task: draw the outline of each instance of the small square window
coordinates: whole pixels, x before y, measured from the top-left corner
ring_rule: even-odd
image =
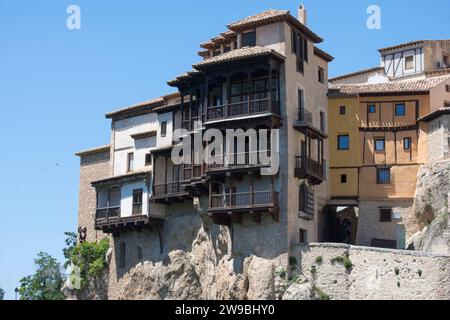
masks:
[[[370,104],[372,105],[369,105],[368,112],[371,113],[376,113],[376,106],[374,104]]]
[[[349,150],[349,136],[347,135],[339,135],[338,138],[338,150]]]
[[[151,165],[152,162],[152,158],[151,153],[149,153],[145,155],[145,166],[147,166]]]
[[[167,134],[167,122],[165,121],[163,122],[161,122],[161,137],[165,137]]]
[[[378,168],[377,171],[377,183],[380,184],[389,184],[391,183],[390,168]]]
[[[405,57],[405,70],[410,70],[414,69],[414,56],[407,56],[409,57]]]
[[[342,184],[346,184],[347,182],[347,176],[348,175],[345,174],[341,175],[341,182]]]
[[[308,243],[308,237],[307,230],[301,229],[299,231],[299,242],[300,244],[304,244]]]
[[[375,151],[385,151],[385,139],[383,138],[377,138],[379,139],[375,139]]]
[[[402,104],[396,104],[395,107],[395,115],[398,116],[405,116],[406,112],[405,104],[401,103]]]
[[[380,222],[391,222],[392,220],[392,209],[390,208],[380,208]]]
[[[404,138],[403,140],[403,144],[404,150],[410,150],[411,148],[411,138],[407,137],[409,138]]]
[[[340,109],[340,115],[345,115],[346,113],[346,107],[345,106],[341,106]]]
[[[242,35],[242,47],[252,47],[256,46],[256,32],[247,32]]]

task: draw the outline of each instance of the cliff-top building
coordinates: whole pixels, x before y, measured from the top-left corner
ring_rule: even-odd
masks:
[[[450,140],[449,132],[450,72],[450,40],[416,41],[381,49],[381,66],[330,79],[329,108],[330,188],[330,210],[331,222],[327,225],[329,237],[327,241],[345,241],[362,245],[405,249],[405,240],[421,229],[412,210],[419,166],[429,162],[438,161],[448,156]]]
[[[328,108],[328,63],[334,59],[316,46],[322,39],[307,27],[306,10],[300,6],[297,18],[283,10],[269,10],[229,24],[225,32],[201,44],[202,50],[198,53],[203,59],[193,65],[193,69],[167,82],[178,92],[106,114],[111,121],[111,140],[110,145],[78,153],[81,159],[79,227],[87,230],[87,240],[92,241],[111,234],[114,249],[110,286],[119,283],[130,268],[142,261],[162,261],[164,254],[174,249],[169,247],[167,238],[185,232],[179,221],[184,217],[201,217],[211,237],[225,232],[229,238],[229,256],[256,256],[268,258],[284,257],[281,264],[287,265],[290,248],[302,243],[319,241],[321,237],[319,226],[329,198],[326,163],[328,157],[327,130]],[[260,135],[255,142],[246,134],[243,150],[233,147],[238,139],[226,144],[218,158],[238,160],[231,164],[195,162],[175,164],[171,156],[174,148],[189,136],[193,141],[209,129],[224,133],[229,129],[243,129],[268,130],[270,142],[264,151],[260,148]],[[261,169],[275,164],[262,161],[261,154],[278,155],[279,169],[269,175],[261,173]],[[185,129],[183,137],[174,139],[177,129]],[[186,242],[184,249],[188,250],[192,244]]]

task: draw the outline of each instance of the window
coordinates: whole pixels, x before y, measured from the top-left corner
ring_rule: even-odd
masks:
[[[318,80],[320,83],[324,83],[325,81],[324,69],[320,67],[318,67]]]
[[[308,237],[307,230],[301,229],[299,229],[299,243],[302,244],[307,244],[308,242]]]
[[[214,50],[213,53],[213,57],[215,57],[221,55],[221,51],[219,50]]]
[[[349,150],[349,135],[339,135],[338,138],[338,150]]]
[[[305,121],[304,99],[304,95],[303,90],[298,90],[298,120],[303,121]]]
[[[403,146],[404,150],[410,150],[411,148],[411,138],[409,137],[405,138],[403,140]]]
[[[325,128],[326,127],[325,114],[324,112],[320,112],[320,128],[322,132],[325,132],[326,131]]]
[[[247,32],[249,33],[244,33],[242,36],[242,47],[251,47],[256,46],[256,32]]]
[[[346,184],[347,182],[347,176],[348,175],[344,174],[342,175],[341,176],[341,184]]]
[[[369,105],[368,110],[369,113],[376,113],[376,106],[374,104],[370,104],[372,105]]]
[[[414,56],[407,56],[409,57],[405,57],[405,70],[410,70],[414,69]]]
[[[139,246],[137,246],[136,255],[137,253],[137,259],[138,261],[142,261],[143,257],[143,255],[142,248]]]
[[[380,184],[390,184],[391,181],[390,168],[378,168],[377,171],[377,183]]]
[[[127,172],[132,172],[134,169],[134,153],[128,153],[127,158]]]
[[[138,190],[133,190],[133,203],[132,214],[135,215],[141,215],[142,213],[142,208],[143,190],[141,189],[136,189]]]
[[[313,190],[308,187],[309,186],[304,183],[299,186],[299,212],[305,215],[301,216],[306,219],[311,219],[314,214],[314,195]]]
[[[145,166],[150,166],[152,163],[152,157],[151,153],[149,153],[145,155]]]
[[[390,208],[380,208],[380,222],[391,222],[392,220],[392,209]]]
[[[230,51],[231,51],[231,46],[225,46],[224,49],[224,53],[226,53]]]
[[[376,138],[375,141],[374,146],[375,144],[375,151],[385,151],[385,139],[383,138]]]
[[[303,37],[301,33],[298,32],[294,29],[292,29],[292,53],[296,54],[297,60],[297,71],[301,73],[305,72],[304,71],[304,62],[308,62],[308,43],[307,39]]]
[[[126,244],[123,242],[121,242],[119,246],[119,264],[118,262],[119,268],[124,269],[126,264]]]
[[[401,103],[400,104],[396,104],[395,107],[395,115],[398,116],[405,116],[406,112],[405,104]]]
[[[446,85],[446,92],[450,92],[450,85]]]
[[[341,106],[340,109],[340,115],[345,115],[346,113],[346,107],[345,106]]]
[[[161,137],[165,137],[167,133],[167,122],[165,121],[161,123]]]

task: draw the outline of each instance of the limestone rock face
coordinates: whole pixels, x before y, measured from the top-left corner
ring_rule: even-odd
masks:
[[[230,228],[213,224],[209,218],[202,216],[199,211],[186,214],[170,216],[167,221],[162,237],[164,245],[161,249],[155,231],[129,232],[113,239],[114,248],[107,253],[110,260],[109,271],[101,294],[88,288],[75,295],[67,294],[67,298],[90,299],[137,300],[187,300],[210,299],[230,300],[261,299],[275,299],[275,268],[281,264],[281,258],[258,257],[242,251],[233,253],[231,243],[231,233]],[[127,264],[125,268],[117,268],[118,255],[117,248],[120,242],[126,243],[127,253]],[[138,245],[145,256],[141,261],[132,262],[137,253],[131,250]]]
[[[309,282],[306,282],[298,284],[294,284],[288,288],[286,292],[283,297],[283,300],[301,301],[305,300],[316,300],[314,289],[311,283]]]
[[[414,209],[418,224],[422,230],[411,237],[408,241],[408,248],[415,250],[446,255],[450,254],[450,229],[448,215],[449,210],[448,203],[448,197],[450,190],[450,160],[445,160],[427,165],[421,167],[418,174],[418,180],[413,211]]]
[[[450,191],[450,160],[445,160],[422,166],[419,170],[413,209],[420,224],[424,227],[434,220],[441,212],[442,208],[447,208],[448,204],[448,195]]]

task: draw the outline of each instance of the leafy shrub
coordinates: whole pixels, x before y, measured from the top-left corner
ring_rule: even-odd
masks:
[[[98,242],[84,242],[74,247],[71,253],[71,262],[75,265],[80,268],[81,277],[81,281],[82,287],[86,285],[86,282],[90,279],[95,279],[99,277],[103,274],[107,267],[106,254],[109,248],[109,239],[105,238]]]
[[[315,263],[318,264],[322,264],[323,262],[323,257],[322,256],[318,256],[315,260]]]

